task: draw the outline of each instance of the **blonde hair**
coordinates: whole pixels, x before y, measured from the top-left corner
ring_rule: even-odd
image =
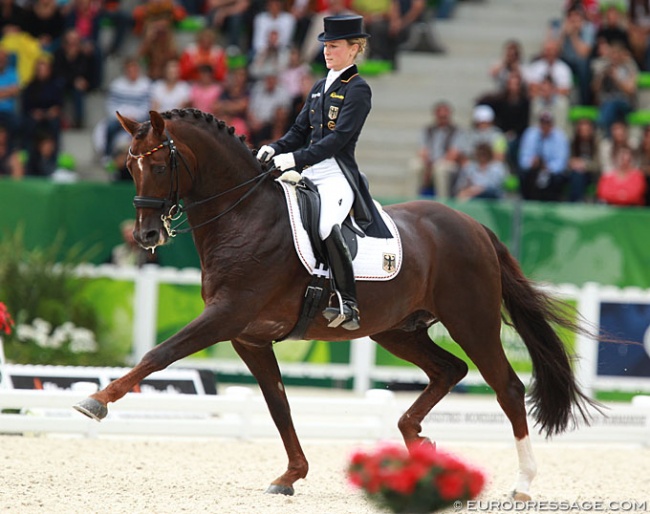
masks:
[[[359,37],[355,38],[351,38],[346,40],[350,46],[351,45],[357,44],[359,47],[359,51],[358,49],[356,56],[355,54],[355,59],[359,56],[364,54],[367,47],[367,38],[363,37]]]

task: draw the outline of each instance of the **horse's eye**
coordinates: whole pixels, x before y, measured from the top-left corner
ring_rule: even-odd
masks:
[[[166,169],[166,166],[164,165],[153,165],[152,168],[153,173],[156,174],[161,174],[165,173]]]

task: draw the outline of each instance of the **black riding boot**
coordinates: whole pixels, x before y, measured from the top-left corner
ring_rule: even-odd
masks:
[[[341,326],[348,330],[357,330],[360,326],[360,319],[356,296],[356,287],[352,259],[347,245],[343,237],[339,226],[335,225],[330,234],[324,241],[329,260],[329,264],[335,288],[340,294],[343,303],[338,307],[329,306],[323,312],[323,316],[330,322],[328,326],[334,328]]]

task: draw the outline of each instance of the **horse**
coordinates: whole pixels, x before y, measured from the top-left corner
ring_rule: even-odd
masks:
[[[213,116],[192,108],[159,113],[151,110],[149,121],[139,122],[116,113],[118,120],[132,138],[127,163],[136,187],[134,236],[141,246],[152,251],[176,233],[171,224],[184,212],[201,263],[203,312],[183,329],[149,351],[133,369],[75,406],[82,413],[99,421],[107,415],[107,405],[121,398],[148,375],[219,341],[229,341],[258,383],[288,456],[287,469],[268,486],[267,493],[293,495],[295,482],[307,476],[308,463],[295,430],[273,343],[290,334],[299,316],[302,298],[311,278],[295,254],[285,198],[280,187],[233,128]],[[526,345],[533,364],[533,381],[528,391],[532,417],[545,436],[557,435],[584,418],[587,422],[594,402],[580,390],[571,368],[570,357],[552,325],[580,330],[558,301],[525,276],[516,260],[492,231],[470,217],[435,201],[416,200],[384,207],[396,225],[403,248],[403,267],[392,280],[357,283],[362,326],[354,336],[367,336],[394,355],[422,369],[430,382],[397,422],[405,445],[434,444],[421,433],[424,416],[469,372],[465,362],[435,344],[427,329],[440,322],[480,371],[511,424],[519,460],[512,497],[527,501],[536,469],[526,416],[526,388],[507,361],[500,338],[502,318],[516,329]],[[306,330],[305,338],[332,341],[350,340],[350,331],[329,327],[322,316],[316,316]]]

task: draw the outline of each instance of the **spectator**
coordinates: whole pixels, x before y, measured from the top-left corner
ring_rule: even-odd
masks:
[[[465,200],[477,198],[482,199],[497,199],[503,197],[503,185],[506,175],[506,170],[503,162],[494,159],[492,148],[488,143],[481,143],[476,147],[475,154],[476,158],[465,163],[461,169],[458,179],[455,185],[456,197],[461,200]]]
[[[292,46],[289,52],[289,59],[287,67],[282,73],[280,77],[281,85],[291,97],[302,96],[304,92],[303,86],[305,78],[313,81],[313,79],[310,66],[305,63],[301,60],[299,48]]]
[[[269,74],[264,79],[257,82],[252,88],[248,113],[248,120],[252,145],[258,148],[270,141],[279,139],[283,134],[283,130],[287,123],[288,112],[291,104],[291,99],[279,85],[279,80],[276,74]]]
[[[151,93],[152,105],[152,109],[161,112],[188,107],[190,103],[191,86],[186,82],[180,80],[180,68],[178,60],[172,59],[167,62],[164,79],[159,80],[153,83]]]
[[[568,133],[568,114],[570,105],[569,98],[559,92],[551,77],[547,75],[539,84],[537,89],[538,93],[531,101],[530,119],[529,124],[533,124],[538,120],[541,113],[548,112],[552,114],[555,121],[555,126],[562,129],[566,133]]]
[[[631,146],[631,140],[629,128],[627,124],[624,120],[618,120],[612,124],[609,136],[603,138],[599,144],[599,160],[603,174],[607,173],[613,170],[618,160],[618,154],[621,148]]]
[[[269,40],[262,51],[256,53],[249,67],[249,72],[251,77],[256,80],[270,74],[281,75],[289,65],[290,53],[290,48],[281,46],[279,36],[276,31],[269,32]]]
[[[63,83],[61,79],[53,74],[52,59],[49,55],[44,54],[37,61],[34,77],[22,92],[21,98],[24,144],[30,155],[34,153],[35,149],[33,142],[40,137],[50,136],[55,142],[54,160],[58,154],[63,103]]]
[[[75,29],[78,36],[83,42],[84,53],[89,53],[92,57],[91,62],[93,65],[92,71],[93,81],[94,86],[100,86],[103,81],[103,56],[99,44],[99,28],[102,10],[102,5],[100,0],[73,0],[69,6],[69,11],[66,16],[68,27]],[[63,36],[64,40],[68,31]]]
[[[175,39],[173,22],[166,16],[152,18],[148,19],[144,27],[143,36],[139,46],[138,55],[143,58],[146,64],[147,75],[153,81],[163,79],[166,65],[169,60],[177,59],[179,55]]]
[[[569,142],[565,133],[554,125],[553,116],[549,113],[542,113],[539,118],[539,123],[528,128],[522,136],[519,155],[520,179],[521,196],[526,200],[553,201],[560,201],[566,181],[566,175],[569,153]]]
[[[284,0],[266,0],[266,10],[256,14],[253,21],[252,42],[252,57],[261,52],[265,51],[270,40],[269,36],[271,32],[275,31],[278,35],[278,41],[277,43],[279,48],[289,48],[291,44],[295,28],[295,20],[291,14],[284,9]]]
[[[0,125],[7,130],[11,138],[10,147],[15,143],[21,125],[17,110],[18,100],[20,93],[20,89],[18,75],[15,67],[9,63],[9,57],[5,49],[0,46]]]
[[[199,68],[199,78],[191,84],[189,95],[189,105],[207,113],[214,113],[216,104],[223,90],[222,86],[213,79],[213,71],[210,65],[201,65]]]
[[[410,31],[415,23],[423,20],[427,6],[425,0],[393,0],[392,5],[392,10],[389,27],[387,43],[388,59],[391,63],[392,69],[397,70],[398,68],[397,55],[399,46],[409,40]]]
[[[48,178],[53,176],[58,167],[58,149],[57,140],[50,132],[44,131],[36,134],[34,138],[33,149],[29,154],[25,174],[29,176],[44,177]]]
[[[395,15],[392,0],[352,0],[351,6],[354,11],[363,16],[363,25],[365,30],[371,36],[368,40],[369,49],[368,55],[369,59],[390,60],[393,53],[390,47],[395,44],[391,36],[391,25]]]
[[[32,6],[28,9],[25,30],[39,41],[42,49],[49,52],[54,52],[60,43],[60,39],[65,29],[65,19],[63,13],[56,0],[35,0]]]
[[[593,89],[599,110],[598,125],[605,135],[609,134],[611,125],[615,120],[624,119],[634,108],[636,104],[638,69],[628,50],[619,42],[612,42],[608,54],[595,74],[593,81]]]
[[[86,97],[89,91],[98,86],[93,71],[96,67],[94,63],[94,53],[88,42],[82,41],[79,35],[75,29],[69,29],[63,36],[61,45],[54,54],[54,68],[56,75],[62,79],[64,97],[71,99],[73,117],[72,124],[73,128],[84,128],[86,120]]]
[[[28,13],[26,9],[13,0],[0,0],[0,34],[4,35],[10,32],[16,32],[25,31]]]
[[[11,142],[11,138],[8,131],[5,127],[0,125],[0,177],[10,177],[16,179],[21,178],[24,174],[24,167],[18,151],[13,148]]]
[[[231,54],[241,53],[242,45],[242,41],[245,29],[246,15],[251,3],[250,0],[207,0],[207,17],[211,21],[211,25],[225,35],[227,48],[227,52]]]
[[[108,159],[112,155],[114,138],[123,130],[115,115],[117,111],[126,116],[141,122],[148,120],[151,106],[151,80],[143,74],[138,60],[134,57],[128,57],[124,60],[122,74],[113,80],[109,85],[106,100],[106,110],[107,118],[106,122],[105,145],[103,155]]]
[[[300,48],[305,40],[306,35],[312,22],[312,18],[318,7],[319,1],[309,0],[290,0],[288,3],[288,9],[295,20],[295,24],[294,33],[291,45]]]
[[[420,157],[422,164],[422,169],[419,190],[419,195],[431,196],[435,193],[438,198],[444,199],[450,197],[452,179],[458,168],[463,135],[461,130],[455,125],[452,119],[453,110],[451,105],[445,101],[440,101],[433,106],[432,113],[434,118],[433,123],[427,126],[423,131],[420,152]]]
[[[524,79],[528,85],[530,94],[532,98],[538,96],[540,85],[547,76],[551,77],[557,89],[558,93],[567,97],[569,96],[571,91],[573,78],[571,70],[569,66],[559,58],[560,52],[560,43],[558,39],[552,38],[547,38],[543,45],[542,52],[539,58],[535,59],[524,68]]]
[[[221,82],[225,80],[227,72],[227,61],[225,52],[222,47],[216,44],[216,35],[213,29],[208,27],[203,29],[197,33],[195,42],[186,46],[181,55],[180,60],[180,78],[185,81],[189,82],[197,80],[199,75],[198,67],[202,65],[208,65],[212,67],[214,80]]]
[[[584,201],[587,190],[591,184],[595,184],[597,176],[600,172],[600,167],[598,145],[598,140],[594,123],[588,119],[580,119],[576,124],[572,141],[571,140],[569,163],[569,202],[579,202]]]
[[[504,43],[503,50],[503,55],[500,61],[491,66],[489,73],[496,83],[498,91],[506,88],[507,79],[511,72],[523,73],[523,61],[521,45],[519,41],[510,39]]]
[[[642,137],[637,153],[637,160],[639,167],[644,174],[646,179],[646,192],[645,205],[650,207],[650,126],[644,126]]]
[[[242,67],[234,70],[229,75],[224,90],[219,98],[218,104],[219,112],[224,113],[224,119],[231,119],[230,124],[234,126],[239,125],[245,125],[247,128],[246,133],[250,134],[250,130],[247,117],[250,100],[250,94],[248,86],[248,74],[246,68]]]
[[[592,104],[591,85],[591,72],[590,61],[595,41],[596,27],[590,22],[585,19],[582,8],[574,6],[567,11],[560,33],[561,49],[560,58],[569,65],[578,84],[579,102],[584,105]]]
[[[621,9],[618,4],[614,2],[610,2],[603,6],[603,10],[602,21],[596,35],[596,41],[602,40],[611,46],[614,42],[619,42],[626,48],[631,51],[632,49],[630,43],[629,35]]]
[[[490,145],[493,151],[494,159],[504,161],[507,148],[507,141],[502,131],[494,125],[494,111],[489,105],[477,105],[473,111],[473,128],[466,132],[462,145],[461,156],[461,161],[463,165],[465,159],[474,159],[476,146],[481,143],[486,143]]]
[[[163,26],[171,28],[177,23],[185,18],[187,13],[183,7],[179,5],[173,0],[144,0],[143,4],[139,5],[133,9],[134,31],[136,35],[146,34],[148,25],[152,24],[155,26]]]
[[[650,71],[650,50],[649,46],[650,36],[650,0],[628,0],[628,31],[630,44],[633,56],[640,68],[644,71]]]
[[[520,137],[529,125],[530,113],[530,100],[526,86],[519,71],[511,71],[507,77],[505,88],[494,95],[482,98],[478,103],[490,105],[495,113],[495,125],[503,132],[507,142],[507,150],[506,157],[508,165],[511,171],[516,171],[518,166],[517,160]]]
[[[620,150],[618,156],[616,166],[612,172],[602,175],[598,183],[597,190],[597,196],[600,201],[611,205],[626,206],[641,206],[645,204],[646,185],[646,181],[645,177],[640,169],[633,164],[633,153],[630,147],[625,147]]]
[[[100,17],[97,24],[94,26],[93,35],[93,41],[99,49],[100,40],[100,32],[106,30],[103,22],[106,21],[111,25],[112,35],[107,50],[101,52],[103,55],[112,56],[120,55],[125,40],[129,29],[133,26],[133,21],[130,14],[120,7],[120,0],[100,0],[101,4]]]

